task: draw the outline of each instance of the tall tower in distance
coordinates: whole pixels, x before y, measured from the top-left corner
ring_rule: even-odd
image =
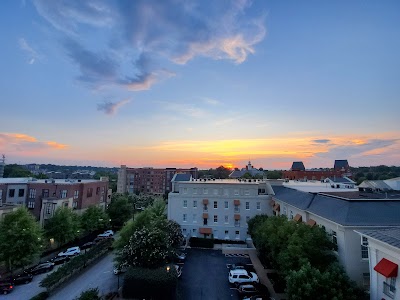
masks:
[[[5,161],[5,154],[2,154],[2,158],[0,162],[0,178],[3,178],[4,173]]]

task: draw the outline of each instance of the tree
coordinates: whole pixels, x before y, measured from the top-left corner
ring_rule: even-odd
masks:
[[[66,207],[60,207],[55,211],[53,216],[47,221],[44,228],[45,230],[45,234],[47,238],[52,238],[56,241],[58,245],[62,245],[74,239],[79,235],[80,229],[79,218],[77,214],[73,212],[70,208]]]
[[[357,287],[356,283],[352,282],[337,263],[333,264],[324,272],[322,272],[316,268],[312,267],[310,263],[305,263],[299,270],[290,272],[287,278],[287,287],[286,291],[289,300],[315,299],[328,300],[357,300],[368,299],[365,292]]]
[[[267,220],[268,216],[264,214],[260,215],[256,215],[249,220],[248,223],[248,232],[253,238],[254,236],[256,231],[259,226],[261,226],[262,223]]]
[[[4,167],[4,172],[3,177],[6,178],[13,178],[28,177],[32,177],[32,173],[28,170],[23,167],[23,166],[15,164],[9,164]]]
[[[86,233],[90,233],[99,229],[103,229],[107,227],[109,223],[109,219],[108,215],[104,212],[102,208],[98,207],[99,206],[92,205],[87,208],[81,216],[80,221],[80,226],[82,230]]]
[[[120,194],[113,194],[111,200],[110,204],[109,204],[106,212],[111,220],[110,222],[113,227],[122,227],[126,221],[128,221],[132,216],[133,208],[131,203],[129,203],[128,199],[128,195]]]
[[[35,256],[41,251],[42,243],[43,243],[41,230],[39,225],[31,214],[23,207],[17,208],[17,210],[5,215],[0,224],[0,257],[2,261],[4,261],[8,269],[11,270],[15,267],[24,266],[32,262]]]
[[[99,300],[101,299],[99,295],[99,289],[97,288],[92,288],[87,290],[83,292],[82,292],[78,298],[75,298],[75,300]]]

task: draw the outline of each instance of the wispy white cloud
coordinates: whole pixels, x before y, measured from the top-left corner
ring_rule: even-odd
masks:
[[[202,100],[207,104],[217,106],[215,105],[220,105],[221,103],[221,102],[213,98],[203,97]]]
[[[103,112],[108,115],[112,115],[116,114],[117,110],[124,105],[132,101],[129,99],[125,99],[117,102],[105,101],[102,103],[98,104],[98,110]]]
[[[185,116],[197,118],[202,118],[206,116],[207,112],[203,109],[194,105],[190,104],[186,104],[171,102],[158,101],[159,104],[162,105],[165,110],[171,111]]]
[[[40,57],[37,51],[30,45],[29,44],[25,38],[19,38],[18,41],[20,49],[24,51],[28,56],[28,63],[31,64],[35,63],[37,59],[41,58]]]

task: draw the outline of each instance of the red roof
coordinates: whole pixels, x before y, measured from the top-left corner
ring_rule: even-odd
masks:
[[[397,277],[398,271],[398,265],[384,258],[374,267],[374,270],[386,277],[388,278],[391,277]]]

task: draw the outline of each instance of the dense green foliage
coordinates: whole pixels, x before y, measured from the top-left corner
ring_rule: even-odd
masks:
[[[380,165],[381,166],[361,167],[355,168],[351,168],[351,172],[353,173],[353,178],[359,185],[362,181],[367,180],[384,180],[397,177],[400,177],[400,167]]]
[[[283,172],[278,170],[272,170],[268,171],[265,171],[266,175],[268,179],[281,179],[283,176]]]
[[[261,260],[270,262],[272,266],[276,269],[281,277],[286,279],[287,287],[286,291],[290,300],[309,299],[362,299],[364,294],[360,289],[356,288],[356,284],[350,281],[342,269],[338,266],[336,256],[331,252],[337,248],[325,231],[319,227],[311,227],[302,222],[288,221],[285,216],[277,216],[271,217],[257,216],[249,220],[249,231],[258,250]]]
[[[50,294],[46,291],[42,292],[31,298],[30,300],[45,300],[49,298]]]
[[[106,211],[108,215],[111,220],[110,222],[113,227],[121,228],[125,223],[127,221],[133,216],[133,207],[129,200],[129,196],[127,195],[114,193],[111,198],[111,201],[108,205],[107,211]]]
[[[75,300],[99,300],[101,299],[99,295],[99,289],[97,288],[91,288],[81,293],[79,297],[75,298]]]
[[[107,228],[109,224],[109,219],[108,215],[104,212],[102,208],[98,207],[99,206],[92,205],[87,208],[83,213],[80,218],[80,226],[84,233],[90,233],[97,230]]]
[[[32,177],[32,176],[31,172],[22,166],[21,165],[13,164],[8,164],[10,165],[6,165],[5,164],[3,177],[6,178],[13,178],[28,177]]]
[[[198,171],[198,176],[199,178],[208,177],[219,179],[227,179],[232,172],[232,170],[224,167],[224,166],[221,165],[221,166],[215,169],[201,170]]]
[[[50,239],[52,238],[56,241],[58,245],[62,245],[68,242],[73,240],[80,235],[80,221],[79,216],[75,213],[68,207],[59,207],[54,213],[54,214],[45,224],[45,233],[46,237]]]
[[[19,207],[18,209],[10,213],[6,214],[0,224],[0,259],[5,263],[9,270],[11,270],[15,267],[25,266],[32,262],[33,259],[40,253],[42,246],[42,232],[34,217],[23,207]]]
[[[112,239],[104,239],[89,250],[84,253],[77,256],[65,263],[56,270],[48,275],[40,282],[40,286],[46,288],[50,290],[54,288],[65,278],[71,275],[76,270],[82,269],[90,263],[94,259],[104,254],[109,250],[112,243]]]
[[[122,297],[131,299],[133,298],[137,299],[150,298],[155,300],[158,299],[173,299],[175,289],[177,282],[177,273],[173,265],[168,265],[153,269],[137,267],[130,268],[125,275],[122,288]]]

